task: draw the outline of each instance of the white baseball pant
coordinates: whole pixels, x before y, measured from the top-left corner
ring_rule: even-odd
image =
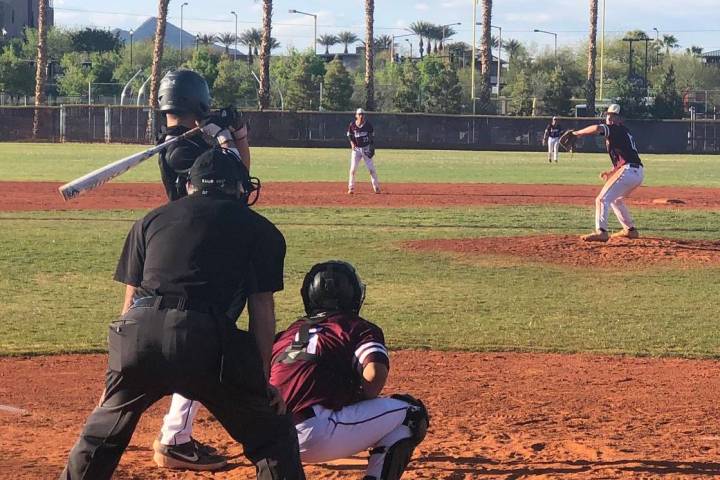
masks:
[[[172,396],[171,404],[168,412],[163,419],[163,424],[161,430],[161,437],[160,442],[165,445],[178,445],[186,443],[191,440],[193,422],[197,414],[200,404],[199,402],[187,399],[178,393]]]
[[[370,174],[373,189],[376,193],[380,191],[380,186],[373,160],[373,159],[369,157],[366,150],[362,147],[352,148],[351,152],[349,176],[348,189],[350,191],[354,191],[356,170],[361,160],[364,160],[366,166]]]
[[[633,167],[626,165],[618,170],[608,179],[600,193],[596,198],[596,230],[603,230],[607,231],[609,211],[611,207],[618,219],[624,229],[629,229],[635,227],[632,217],[624,202],[624,198],[628,196],[635,189],[642,184],[644,177],[643,167]]]
[[[306,463],[318,463],[348,457],[362,451],[379,447],[387,447],[379,452],[370,455],[366,475],[380,479],[387,448],[401,440],[413,436],[410,430],[403,422],[411,405],[401,400],[382,397],[355,403],[338,411],[329,410],[319,405],[312,406],[316,416],[296,425],[302,461]]]
[[[560,145],[559,141],[560,137],[549,137],[547,142],[548,150],[548,159],[553,160],[557,162],[558,158],[559,146]]]

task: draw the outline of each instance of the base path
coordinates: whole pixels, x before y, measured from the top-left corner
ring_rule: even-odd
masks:
[[[409,392],[424,400],[432,414],[431,428],[405,478],[444,480],[553,478],[572,479],[644,478],[703,479],[720,477],[720,403],[720,377],[716,361],[543,354],[482,354],[421,351],[392,351],[393,370],[387,392]],[[77,355],[27,358],[0,358],[0,403],[26,412],[0,410],[0,479],[44,480],[57,477],[85,420],[101,394],[106,355]],[[114,479],[254,479],[254,469],[241,454],[242,450],[203,409],[196,423],[195,436],[218,447],[230,456],[230,467],[217,474],[166,471],[153,466],[151,446],[168,403],[167,398],[152,408],[142,419]],[[331,463],[307,466],[308,479],[361,479],[366,455]]]
[[[269,182],[263,185],[258,206],[309,206],[398,208],[423,206],[442,207],[477,205],[524,205],[551,204],[592,206],[601,185],[562,185],[399,183],[382,185],[385,193],[378,195],[372,193],[369,184],[361,186],[353,196],[346,193],[346,184],[337,182]],[[0,182],[0,211],[124,209],[137,208],[152,208],[167,202],[166,197],[160,183],[113,183],[105,185],[74,200],[64,203],[57,190],[61,183],[51,182]],[[630,197],[629,204],[661,208],[685,208],[720,209],[720,189],[682,187],[640,187]]]

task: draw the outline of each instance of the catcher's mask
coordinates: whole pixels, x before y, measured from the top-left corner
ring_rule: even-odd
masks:
[[[201,119],[209,114],[211,99],[208,84],[201,75],[191,70],[179,69],[167,73],[160,82],[158,93],[159,110],[164,113],[181,114],[193,113]]]
[[[215,195],[220,194],[236,196],[249,205],[254,204],[259,194],[260,184],[258,179],[250,176],[245,166],[232,154],[223,149],[216,147],[200,155],[194,163],[188,173],[190,183],[203,195]],[[255,194],[251,202],[251,197],[254,192]]]
[[[301,289],[301,293],[306,313],[310,315],[325,311],[344,311],[358,314],[365,299],[365,286],[354,267],[348,262],[336,260],[332,260],[314,265],[305,276]]]

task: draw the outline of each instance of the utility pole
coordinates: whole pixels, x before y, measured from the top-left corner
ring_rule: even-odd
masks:
[[[236,12],[234,11],[229,12],[235,17],[235,47],[234,51],[233,60],[235,61],[237,60],[238,44],[238,16]]]
[[[183,38],[184,34],[183,25],[183,11],[184,7],[188,5],[188,2],[184,2],[181,6],[181,11],[180,32],[180,64],[184,63],[183,62]]]

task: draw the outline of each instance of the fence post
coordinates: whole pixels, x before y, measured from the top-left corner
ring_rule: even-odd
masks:
[[[60,138],[60,142],[65,142],[66,132],[66,109],[65,105],[61,104],[60,106],[59,121]]]
[[[105,123],[105,142],[109,144],[112,140],[112,126],[111,111],[110,106],[105,106]]]

